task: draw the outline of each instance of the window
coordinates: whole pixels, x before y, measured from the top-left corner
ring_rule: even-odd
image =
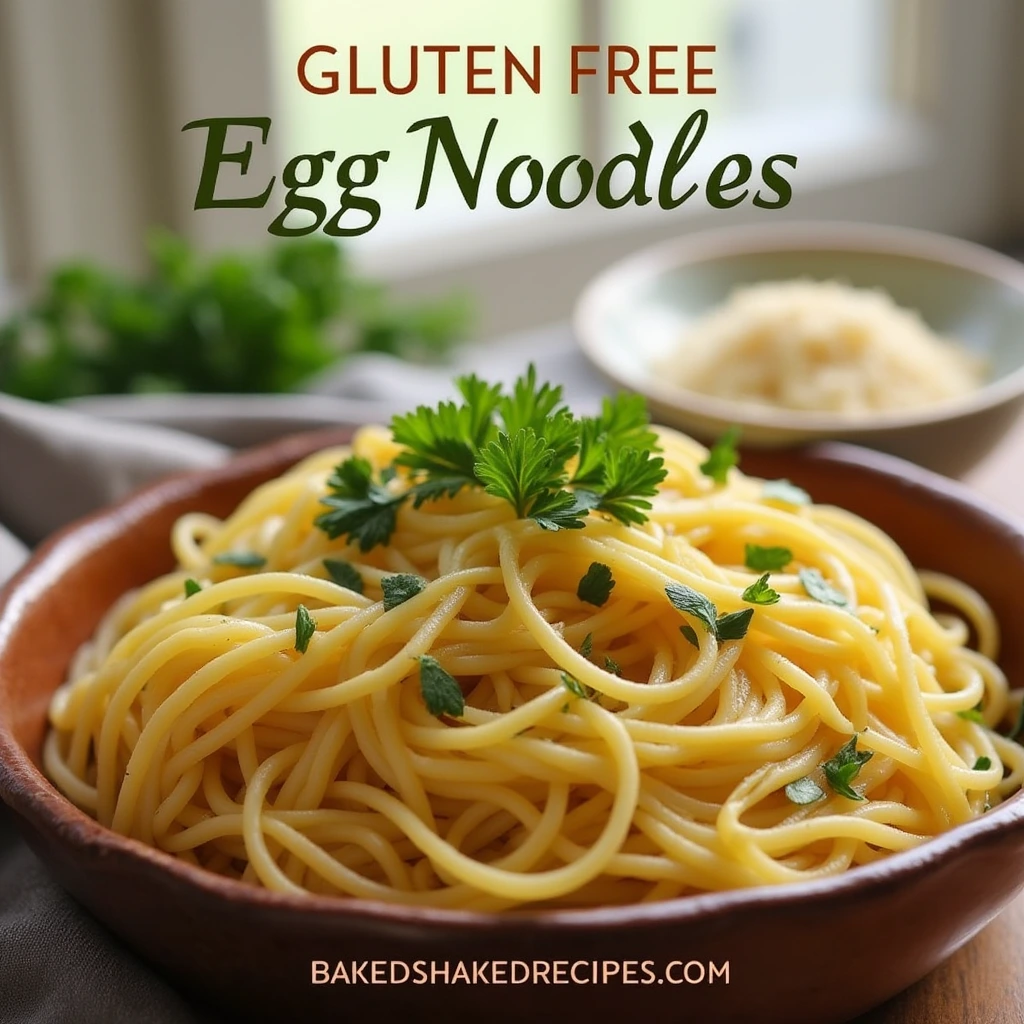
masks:
[[[781,142],[786,151],[824,150],[859,139],[894,108],[890,70],[894,20],[892,0],[774,0],[647,0],[642,4],[625,0],[523,0],[514,4],[482,4],[467,0],[425,5],[421,0],[395,0],[369,5],[352,0],[272,0],[270,40],[279,125],[288,154],[333,149],[348,153],[390,149],[391,157],[374,189],[385,210],[373,232],[350,242],[356,250],[388,250],[429,238],[432,246],[467,232],[485,232],[501,221],[528,231],[531,218],[581,222],[581,216],[563,217],[542,203],[511,213],[496,202],[493,185],[498,169],[513,156],[529,152],[547,168],[573,151],[606,159],[632,144],[627,125],[642,119],[663,154],[686,116],[701,105],[709,109],[713,129],[699,159],[711,163],[745,142]],[[485,80],[497,89],[496,95],[466,95],[466,56],[455,54],[447,65],[448,93],[438,96],[436,58],[419,57],[417,89],[405,96],[387,95],[381,83],[382,46],[389,45],[395,86],[411,82],[411,46],[440,42],[453,45],[501,43],[529,67],[533,46],[540,47],[543,60],[542,93],[537,96],[516,80],[513,95],[501,95],[501,50],[482,61],[495,72]],[[427,206],[413,209],[423,163],[424,138],[404,134],[413,121],[443,113],[450,116],[467,155],[476,156],[488,119],[498,117],[479,208],[468,210],[446,170],[437,174]],[[639,61],[637,95],[620,79],[610,97],[604,90],[604,54],[585,57],[600,70],[574,97],[568,88],[570,44],[587,38],[635,47]],[[715,95],[648,95],[650,47],[674,42],[682,52],[656,56],[676,84],[685,80],[686,45],[714,45],[717,52],[696,58],[714,71]],[[297,57],[313,45],[331,44],[339,53],[315,55],[306,71],[315,86],[340,74],[339,92],[313,95],[297,82]],[[351,74],[360,88],[377,88],[376,95],[349,95]],[[352,71],[348,47],[358,43],[356,71]],[[615,57],[618,68],[630,63],[629,52]],[[592,200],[585,212],[601,216]]]
[[[355,259],[410,292],[465,288],[478,300],[483,335],[565,317],[580,286],[602,266],[640,246],[686,231],[759,218],[833,218],[902,223],[996,242],[1024,229],[1024,209],[1015,187],[1024,169],[1013,96],[1024,96],[1024,71],[1015,50],[1023,15],[1016,0],[700,0],[435,0],[188,0],[118,5],[60,0],[0,1],[0,170],[7,267],[28,285],[57,260],[84,255],[125,266],[140,263],[147,225],[165,222],[206,247],[266,244],[271,210],[192,211],[203,141],[181,135],[180,127],[194,118],[273,113],[275,130],[253,178],[277,173],[288,156],[317,147],[346,153],[384,146],[394,153],[380,180],[386,210],[377,229],[349,244]],[[699,104],[709,107],[712,128],[700,148],[709,163],[730,152],[798,154],[793,201],[784,211],[710,211],[690,202],[671,214],[649,207],[605,211],[590,204],[555,212],[544,204],[507,212],[492,200],[496,169],[511,155],[529,151],[547,164],[574,151],[599,159],[626,147],[630,122],[641,118],[663,146],[677,124]],[[397,76],[407,64],[407,45],[502,43],[525,55],[536,43],[545,53],[543,95],[467,96],[460,86],[442,97],[425,90],[405,97],[309,95],[295,81],[298,55],[319,42],[371,55],[385,42],[394,48]],[[628,43],[642,52],[648,43],[714,43],[715,96],[569,95],[564,54],[572,43]],[[490,116],[500,118],[479,209],[468,211],[442,167],[425,208],[413,210],[424,141],[404,130],[420,116],[450,115],[465,149],[473,151]]]

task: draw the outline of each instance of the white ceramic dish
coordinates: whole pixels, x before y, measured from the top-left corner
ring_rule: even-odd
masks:
[[[742,427],[744,444],[763,446],[790,445],[823,438],[847,440],[894,453],[948,473],[961,473],[981,458],[1006,431],[1024,403],[1024,264],[978,245],[942,236],[900,228],[840,223],[738,228],[692,235],[637,253],[605,270],[583,292],[574,311],[574,331],[585,354],[615,385],[644,394],[658,419],[708,440],[734,423]],[[738,403],[681,389],[658,376],[658,362],[678,344],[689,323],[726,299],[736,285],[803,277],[885,289],[899,305],[918,310],[935,332],[955,338],[985,358],[990,380],[967,396],[920,409],[853,419],[830,413],[812,413]]]

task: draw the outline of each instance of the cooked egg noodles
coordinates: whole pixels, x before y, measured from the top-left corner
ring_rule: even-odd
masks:
[[[628,526],[592,511],[584,529],[549,531],[477,487],[417,507],[402,505],[391,541],[368,551],[315,527],[329,472],[350,449],[323,450],[254,492],[224,522],[204,514],[184,514],[171,535],[178,568],[123,598],[107,615],[52,701],[45,770],[66,795],[106,826],[208,870],[282,893],[320,893],[424,906],[486,910],[624,904],[695,893],[831,876],[915,845],[976,816],[1021,786],[1024,750],[995,731],[1015,702],[996,663],[998,628],[984,600],[959,581],[915,571],[891,539],[863,520],[837,508],[783,501],[735,468],[721,485],[699,471],[708,451],[679,433],[660,431],[667,474],[645,524]],[[718,616],[752,610],[745,633],[736,640],[668,599],[672,585],[708,598]],[[752,603],[742,595],[763,573],[746,567],[747,545],[788,549],[791,559],[768,577],[776,603]],[[465,700],[462,714],[430,713],[424,654],[457,681]],[[352,448],[378,468],[390,465],[397,447],[383,428],[365,428]],[[593,562],[610,568],[613,585],[600,605],[581,599],[578,586]],[[427,583],[385,609],[382,579],[412,573]],[[351,563],[355,590],[333,581],[324,559]],[[304,646],[296,641],[300,604],[316,625]],[[859,768],[842,770],[837,755],[853,741]],[[928,593],[960,615],[929,611]]]

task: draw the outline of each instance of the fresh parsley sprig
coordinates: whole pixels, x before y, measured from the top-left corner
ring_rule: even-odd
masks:
[[[380,544],[387,544],[395,528],[397,520],[397,509],[405,500],[406,494],[394,494],[381,482],[372,480],[372,466],[366,459],[354,456],[337,465],[327,482],[330,493],[320,500],[330,510],[315,517],[315,525],[333,539],[345,535],[365,552]]]
[[[720,642],[744,639],[754,612],[753,608],[719,615],[713,602],[705,595],[683,584],[673,583],[665,587],[666,595],[676,609],[695,618]],[[694,647],[700,647],[696,632],[689,623],[680,626],[680,632]]]
[[[608,565],[595,561],[590,564],[587,571],[578,583],[577,595],[580,600],[598,607],[604,606],[616,584],[611,569]]]
[[[866,798],[852,787],[852,783],[860,773],[861,767],[873,757],[873,751],[857,751],[858,736],[854,734],[836,754],[821,765],[821,770],[828,785],[835,793],[855,801],[863,802]],[[817,782],[808,775],[785,786],[785,794],[791,802],[800,805],[810,804],[825,797],[825,792]]]
[[[562,388],[539,382],[532,365],[506,395],[500,385],[487,383],[470,374],[455,381],[462,400],[442,402],[434,408],[423,406],[392,419],[392,436],[401,449],[393,463],[377,480],[368,461],[353,456],[337,466],[328,481],[328,494],[321,501],[329,510],[316,517],[316,525],[332,538],[346,537],[364,551],[389,542],[397,523],[397,510],[410,498],[416,508],[428,501],[454,497],[465,487],[477,487],[510,503],[520,518],[531,518],[546,530],[580,529],[592,510],[631,526],[643,523],[667,471],[657,452],[657,436],[649,427],[645,404],[638,395],[605,399],[599,416],[577,419],[562,401]],[[396,472],[407,486],[404,490],[390,483]]]
[[[700,471],[706,476],[710,477],[714,482],[721,485],[726,483],[730,469],[738,465],[739,457],[736,447],[740,436],[740,429],[734,425],[729,428],[712,446],[709,450],[708,458],[699,466]]]

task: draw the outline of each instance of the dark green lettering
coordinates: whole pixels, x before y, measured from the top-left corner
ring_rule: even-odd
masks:
[[[777,154],[765,160],[762,166],[762,176],[765,184],[777,194],[777,200],[771,201],[762,198],[761,190],[757,191],[753,200],[753,206],[764,209],[778,209],[786,206],[792,198],[792,187],[789,181],[775,170],[775,163],[782,163],[794,169],[797,167],[797,157],[789,154]]]
[[[439,144],[443,151],[461,194],[470,209],[476,209],[485,160],[498,122],[498,118],[492,118],[488,123],[477,159],[475,170],[471,171],[458,143],[450,117],[439,117],[419,120],[406,129],[408,134],[425,128],[429,129],[422,178],[415,208],[419,209],[426,203]]]
[[[598,204],[603,207],[610,209],[622,207],[632,200],[638,206],[643,206],[651,202],[651,196],[646,193],[645,188],[650,158],[653,148],[653,139],[640,120],[629,125],[629,130],[639,145],[639,153],[623,153],[612,158],[602,169],[597,179],[595,194]],[[619,198],[611,193],[611,178],[616,168],[621,165],[629,165],[633,171],[631,184]]]
[[[733,154],[720,161],[711,172],[706,183],[705,194],[709,205],[717,209],[728,209],[734,207],[743,201],[749,193],[749,188],[736,195],[729,197],[725,195],[726,191],[742,186],[749,180],[752,169],[751,159],[743,154]],[[729,180],[724,179],[732,164],[736,164],[736,174]]]
[[[695,111],[684,123],[674,139],[666,158],[659,184],[659,204],[662,209],[674,209],[681,205],[697,191],[698,187],[695,182],[679,197],[673,196],[673,186],[676,175],[682,170],[699,145],[707,129],[709,119],[707,110],[702,108]]]
[[[253,149],[251,140],[240,151],[226,152],[225,148],[228,129],[232,127],[246,127],[259,129],[261,133],[261,144],[266,145],[272,120],[268,117],[251,118],[208,118],[191,121],[183,127],[182,131],[198,128],[207,128],[207,136],[202,168],[194,204],[194,210],[221,208],[264,208],[273,188],[274,176],[261,195],[231,199],[218,199],[214,196],[220,167],[225,163],[239,164],[241,176],[247,175]]]

